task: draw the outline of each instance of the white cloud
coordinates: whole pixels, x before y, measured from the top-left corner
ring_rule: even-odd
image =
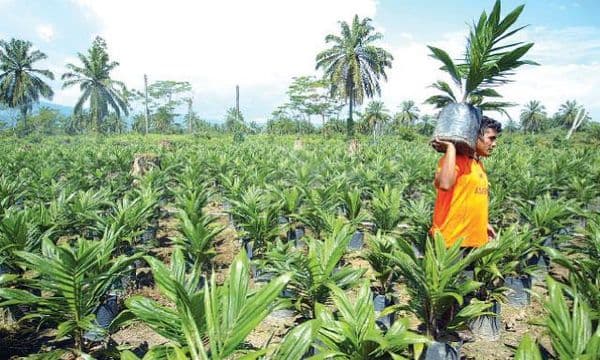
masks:
[[[115,77],[126,82],[131,87],[142,88],[143,74],[147,73],[150,80],[168,79],[191,82],[198,95],[207,94],[225,101],[233,97],[234,86],[240,84],[243,103],[252,101],[255,89],[272,89],[282,97],[293,76],[314,73],[316,53],[325,48],[324,35],[339,32],[338,20],[350,21],[353,15],[374,17],[376,9],[376,0],[333,0],[329,1],[309,0],[298,2],[275,0],[245,1],[188,1],[184,0],[158,1],[145,1],[142,7],[137,2],[110,0],[103,1],[73,0],[87,12],[92,11],[102,27],[99,32],[107,41],[111,57],[122,64],[115,71]],[[220,104],[220,112],[224,114],[225,108]],[[273,109],[278,100],[274,98]]]
[[[540,100],[546,107],[549,114],[556,112],[560,104],[570,99],[574,99],[585,106],[595,120],[600,120],[600,99],[595,93],[600,86],[600,64],[597,60],[600,50],[600,29],[585,27],[550,30],[545,28],[527,29],[518,40],[535,42],[534,46],[526,58],[539,62],[541,66],[524,66],[510,78],[515,81],[496,88],[504,96],[504,100],[516,103],[518,105],[507,110],[513,119],[518,119],[522,106],[531,100]],[[390,110],[395,111],[402,100],[412,99],[420,104],[429,96],[435,94],[437,90],[427,87],[437,79],[448,79],[444,72],[438,70],[440,63],[428,56],[429,52],[426,45],[434,45],[446,49],[454,59],[462,55],[466,33],[448,33],[438,43],[427,43],[416,40],[416,36],[403,36],[407,40],[395,47],[389,46],[394,56],[393,68],[389,73],[389,82],[383,85],[383,99]],[[432,108],[422,104],[418,106],[425,112],[433,112]],[[506,121],[504,116],[492,115]]]
[[[388,82],[382,85],[382,97],[390,111],[396,111],[401,102],[405,100],[414,100],[422,111],[432,113],[434,108],[421,103],[428,97],[435,94],[435,90],[428,86],[438,80],[450,81],[449,77],[443,72],[437,69],[442,65],[437,61],[429,56],[430,52],[426,45],[431,45],[446,50],[452,58],[460,57],[464,42],[464,33],[448,33],[443,35],[441,40],[431,43],[427,43],[417,40],[414,34],[403,34],[403,42],[395,47],[387,45],[394,57],[393,67],[388,74]]]
[[[0,9],[2,9],[2,10],[9,5],[10,5],[15,1],[13,0],[0,0]]]
[[[249,120],[265,119],[275,107],[285,101],[285,92],[293,76],[315,74],[315,55],[326,47],[324,35],[339,32],[338,20],[350,21],[354,14],[372,17],[377,30],[388,33],[395,29],[378,26],[376,16],[377,0],[308,0],[301,2],[274,0],[243,1],[239,0],[207,1],[172,0],[168,2],[156,0],[145,1],[143,7],[134,1],[107,0],[103,1],[71,0],[80,6],[84,15],[100,23],[98,33],[107,40],[111,57],[122,64],[115,70],[114,78],[125,81],[128,86],[142,89],[143,74],[147,73],[151,81],[167,79],[192,82],[195,93],[195,107],[202,117],[221,120],[227,107],[233,105],[235,84],[240,84],[242,109]],[[540,67],[525,66],[512,77],[516,82],[497,88],[505,99],[522,105],[533,99],[541,100],[552,114],[564,100],[573,99],[585,105],[595,119],[600,119],[600,101],[593,91],[600,86],[600,29],[596,27],[574,27],[559,29],[529,27],[518,34],[518,40],[536,42],[527,58],[540,62]],[[453,58],[461,57],[467,35],[466,31],[443,34],[437,42],[424,42],[420,34],[403,32],[395,44],[382,43],[394,56],[393,68],[388,71],[389,82],[382,84],[382,97],[389,109],[395,111],[402,100],[412,99],[419,103],[437,92],[428,86],[436,80],[445,78],[438,62],[429,56],[428,44],[446,49]],[[72,105],[78,95],[75,89],[57,91],[56,99]],[[508,110],[517,119],[521,106]],[[419,105],[424,112],[434,112],[429,106]]]
[[[53,25],[49,24],[41,24],[36,27],[36,32],[40,39],[41,39],[46,42],[49,42],[53,40],[55,36],[55,31]]]

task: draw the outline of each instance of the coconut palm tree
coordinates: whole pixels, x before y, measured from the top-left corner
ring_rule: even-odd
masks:
[[[568,100],[560,105],[558,111],[560,121],[562,126],[568,127],[571,125],[580,107],[576,100]]]
[[[379,82],[381,78],[388,80],[384,68],[391,68],[393,56],[383,48],[377,47],[373,43],[382,38],[382,34],[374,31],[370,18],[360,19],[356,14],[351,25],[344,21],[340,22],[341,35],[327,35],[325,39],[326,43],[332,43],[333,46],[319,53],[316,58],[316,69],[323,68],[325,77],[330,83],[330,92],[332,96],[339,96],[348,100],[349,108],[349,114],[347,122],[348,137],[353,135],[353,109],[356,104],[362,104],[365,97],[372,98],[375,94],[379,95],[381,91]]]
[[[566,128],[571,128],[578,118],[579,112],[583,110],[584,119],[579,119],[581,122],[577,124],[577,128],[580,124],[590,119],[589,115],[585,111],[582,105],[578,104],[576,100],[567,100],[565,103],[561,104],[558,110],[557,118],[562,126]]]
[[[122,82],[111,79],[110,72],[120,64],[115,61],[110,61],[107,49],[106,42],[100,37],[96,37],[87,55],[78,52],[78,56],[83,66],[78,66],[71,64],[66,65],[69,72],[64,73],[61,78],[65,80],[62,87],[65,88],[78,85],[82,91],[82,93],[75,106],[74,111],[77,114],[81,112],[85,103],[89,101],[89,107],[90,115],[96,131],[100,131],[102,122],[109,113],[109,107],[113,109],[119,119],[122,114],[128,115],[128,105],[126,100],[122,95],[124,92],[125,86]]]
[[[54,93],[50,86],[44,82],[43,77],[53,80],[54,76],[52,72],[44,69],[34,68],[34,63],[47,58],[46,54],[38,50],[32,50],[32,42],[12,38],[9,42],[0,39],[0,103],[4,103],[10,108],[19,108],[21,112],[24,124],[26,123],[27,115],[33,104],[39,101],[40,96],[48,99],[52,99]]]
[[[523,131],[531,131],[532,133],[541,130],[544,123],[546,121],[547,115],[544,104],[543,106],[540,101],[536,100],[532,100],[527,103],[523,109],[520,114],[520,118],[521,126]]]
[[[372,131],[374,137],[379,128],[390,119],[390,116],[387,108],[385,108],[385,104],[381,101],[371,101],[365,110],[364,119],[369,125]]]
[[[397,124],[406,125],[414,125],[416,121],[419,117],[419,109],[416,105],[414,101],[410,100],[402,102],[400,106],[400,112],[396,113],[394,119]]]
[[[447,72],[453,81],[453,86],[444,81],[438,81],[430,86],[440,90],[443,94],[431,96],[425,102],[441,108],[450,103],[457,102],[468,103],[478,107],[483,111],[497,111],[508,115],[504,109],[514,104],[501,101],[485,101],[486,98],[499,98],[503,97],[492,87],[510,82],[507,76],[512,75],[516,69],[523,65],[539,65],[533,61],[521,59],[534,44],[518,42],[506,44],[501,42],[525,27],[511,28],[522,12],[524,5],[518,6],[501,20],[500,14],[501,10],[501,1],[497,0],[489,15],[484,11],[477,22],[471,27],[464,56],[464,63],[455,63],[445,51],[432,46],[428,46],[432,53],[432,57],[440,61],[443,65],[440,69]]]

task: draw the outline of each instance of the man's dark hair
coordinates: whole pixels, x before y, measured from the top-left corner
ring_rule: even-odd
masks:
[[[482,135],[485,133],[486,129],[491,129],[495,130],[498,134],[502,132],[502,124],[498,121],[489,117],[485,116],[482,116],[482,119],[480,127],[480,135]]]

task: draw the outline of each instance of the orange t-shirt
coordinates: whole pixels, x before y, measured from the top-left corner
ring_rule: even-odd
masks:
[[[488,242],[487,226],[488,222],[488,211],[489,201],[487,176],[483,167],[480,162],[465,155],[456,154],[456,181],[453,187],[447,191],[443,191],[436,186],[437,194],[434,210],[432,232],[440,231],[444,238],[447,248],[460,238],[464,238],[460,247],[480,247]],[[436,174],[441,171],[442,157],[439,162]]]

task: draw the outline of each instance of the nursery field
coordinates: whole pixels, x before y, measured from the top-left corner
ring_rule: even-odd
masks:
[[[439,155],[419,136],[409,142],[396,137],[362,138],[351,144],[340,138],[267,136],[258,134],[235,142],[231,136],[209,137],[174,136],[56,137],[35,140],[5,138],[0,145],[0,358],[197,359],[291,359],[312,358],[390,359],[411,358],[436,359],[600,359],[600,149],[596,146],[544,136],[505,134],[491,157],[484,160],[490,184],[490,221],[499,234],[488,246],[464,256],[458,247],[444,248],[442,239],[428,237],[435,197],[433,177]]]

